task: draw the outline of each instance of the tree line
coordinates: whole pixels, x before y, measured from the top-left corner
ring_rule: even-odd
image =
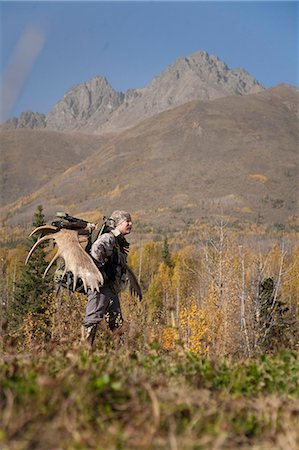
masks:
[[[124,333],[128,343],[138,340],[145,345],[157,344],[167,351],[182,348],[193,353],[216,356],[250,357],[265,351],[271,352],[280,348],[295,348],[298,343],[298,266],[299,246],[286,238],[265,243],[261,240],[254,243],[243,239],[240,235],[231,233],[223,219],[214,227],[205,227],[198,238],[189,245],[176,238],[165,236],[159,241],[148,241],[132,246],[129,257],[129,264],[137,275],[144,293],[143,303],[139,302],[126,291],[122,296],[122,306],[126,323]],[[26,245],[1,249],[1,270],[2,274],[1,293],[1,344],[20,348],[53,345],[63,342],[77,342],[80,338],[80,327],[85,306],[85,295],[63,290],[56,297],[52,274],[42,279],[49,257],[49,251],[42,246],[37,249],[28,264],[24,265],[25,255],[36,239],[32,236]],[[45,223],[42,206],[38,206],[32,224],[34,228]]]

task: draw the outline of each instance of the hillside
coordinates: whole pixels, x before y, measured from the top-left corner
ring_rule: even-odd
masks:
[[[16,200],[21,196],[27,195],[42,186],[57,175],[63,172],[68,168],[87,158],[105,142],[108,138],[92,137],[81,134],[66,134],[45,130],[37,130],[23,129],[9,130],[1,129],[0,134],[1,158],[1,173],[0,184],[1,200],[0,205],[2,206]]]
[[[29,221],[37,204],[43,204],[46,213],[50,215],[58,210],[65,209],[74,214],[85,212],[92,216],[107,213],[112,209],[121,208],[130,210],[139,221],[150,226],[165,225],[180,227],[198,218],[210,218],[220,213],[228,214],[232,221],[244,221],[274,224],[286,224],[290,216],[296,214],[297,199],[298,141],[297,108],[299,90],[287,85],[281,85],[272,89],[255,94],[227,97],[210,101],[193,101],[155,116],[113,138],[90,157],[57,176],[31,195],[5,207],[0,211],[5,218],[9,212],[10,222]]]

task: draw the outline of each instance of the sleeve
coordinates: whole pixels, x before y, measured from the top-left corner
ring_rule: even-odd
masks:
[[[115,237],[109,233],[104,233],[106,234],[101,235],[94,243],[91,248],[91,252],[90,253],[92,257],[100,266],[104,265],[108,257],[109,258],[112,254],[115,241]]]

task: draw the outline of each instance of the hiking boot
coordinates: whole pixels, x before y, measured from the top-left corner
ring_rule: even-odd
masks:
[[[98,323],[87,326],[84,326],[83,329],[83,341],[87,342],[90,346],[92,346],[94,342],[96,334]]]

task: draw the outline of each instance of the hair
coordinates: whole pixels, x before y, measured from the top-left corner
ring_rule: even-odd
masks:
[[[131,218],[131,216],[128,212],[124,211],[117,210],[113,212],[109,218],[110,224],[115,227],[117,226],[124,221]]]

